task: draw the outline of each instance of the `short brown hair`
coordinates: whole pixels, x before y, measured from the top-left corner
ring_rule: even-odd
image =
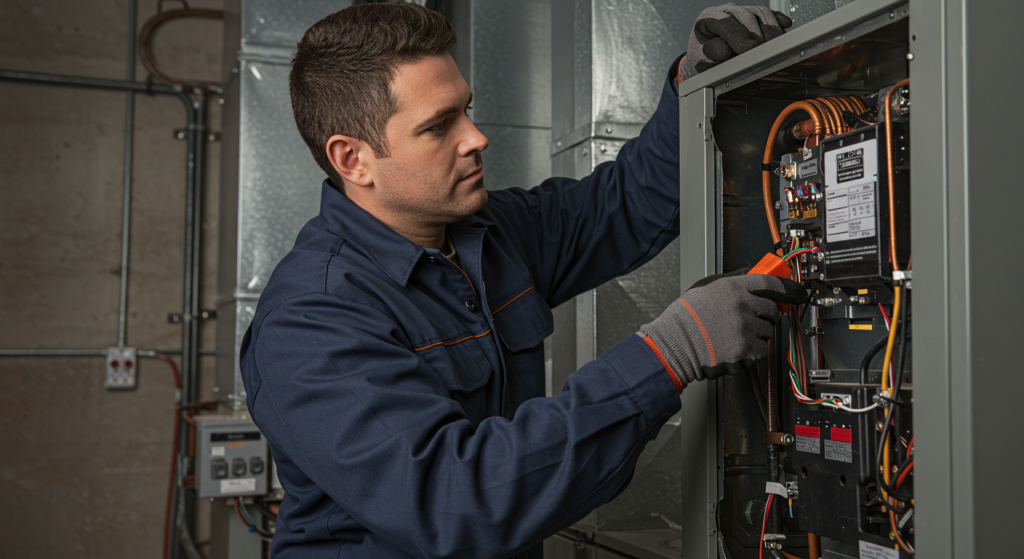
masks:
[[[343,183],[325,153],[325,145],[332,135],[341,134],[365,141],[379,158],[390,156],[386,140],[386,124],[397,109],[397,102],[389,86],[397,65],[418,61],[427,56],[447,53],[457,43],[453,27],[437,12],[415,4],[399,3],[355,5],[327,16],[310,27],[298,43],[288,80],[294,117],[300,134],[318,163],[339,190],[343,191]]]

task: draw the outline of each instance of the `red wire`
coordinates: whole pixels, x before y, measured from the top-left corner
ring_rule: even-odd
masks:
[[[898,490],[900,486],[906,477],[912,469],[914,465],[914,461],[910,461],[903,473],[899,477],[896,481],[894,486],[894,490]]]
[[[765,513],[762,528],[759,550],[759,559],[763,559],[764,538],[766,531],[766,526],[767,520],[769,513],[770,508],[774,494],[769,494],[768,500],[767,500]]]
[[[882,304],[878,304],[878,306],[882,314],[888,329],[892,328],[891,327],[891,322],[889,317]]]
[[[174,410],[173,449],[171,461],[170,476],[168,487],[163,538],[163,558],[167,559],[168,555],[168,547],[171,517],[171,511],[176,473],[177,460],[180,432],[180,407],[177,401],[174,404]],[[171,366],[174,377],[175,387],[176,391],[181,389],[181,381],[179,369],[173,359],[166,354],[155,352],[154,356],[166,362]]]

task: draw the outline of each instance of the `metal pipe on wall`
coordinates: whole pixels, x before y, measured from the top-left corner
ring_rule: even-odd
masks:
[[[125,344],[126,332],[128,279],[130,226],[131,210],[131,194],[133,158],[135,91],[127,90],[126,98],[124,161],[121,257],[117,347],[123,348]],[[135,82],[135,32],[137,16],[137,0],[130,0],[128,16],[128,48],[126,81]]]
[[[137,82],[0,70],[0,80],[50,85],[55,85],[124,91],[130,94],[137,92],[173,95],[181,100],[186,110],[187,130],[186,209],[186,230],[184,283],[183,294],[182,373],[181,405],[193,404],[197,394],[198,354],[198,295],[201,192],[203,153],[205,145],[205,97],[201,91],[195,91],[190,95],[184,93],[181,87]],[[123,345],[126,308],[127,274],[127,223],[130,219],[130,165],[126,162],[125,181],[125,205],[123,216],[124,235],[122,239],[121,301],[119,311],[119,345]],[[0,356],[35,357],[80,356],[106,356],[106,349],[8,349],[0,351]],[[192,495],[184,493],[184,526],[192,524],[194,499]],[[172,528],[172,557],[178,557],[182,523],[175,522]],[[131,125],[126,121],[126,157],[130,157]],[[186,440],[179,443],[179,453],[183,453]],[[179,478],[177,496],[181,496]],[[133,106],[125,111],[135,112]]]

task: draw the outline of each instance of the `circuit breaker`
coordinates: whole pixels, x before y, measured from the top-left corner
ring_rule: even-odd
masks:
[[[268,492],[269,455],[267,440],[248,416],[222,415],[195,416],[197,432],[196,449],[196,485],[199,498],[234,497],[263,495]]]

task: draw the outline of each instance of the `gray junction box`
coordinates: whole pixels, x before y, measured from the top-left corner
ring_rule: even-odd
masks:
[[[233,497],[262,495],[268,493],[268,447],[266,439],[247,415],[208,415],[195,417],[197,431],[196,486],[199,498]]]

